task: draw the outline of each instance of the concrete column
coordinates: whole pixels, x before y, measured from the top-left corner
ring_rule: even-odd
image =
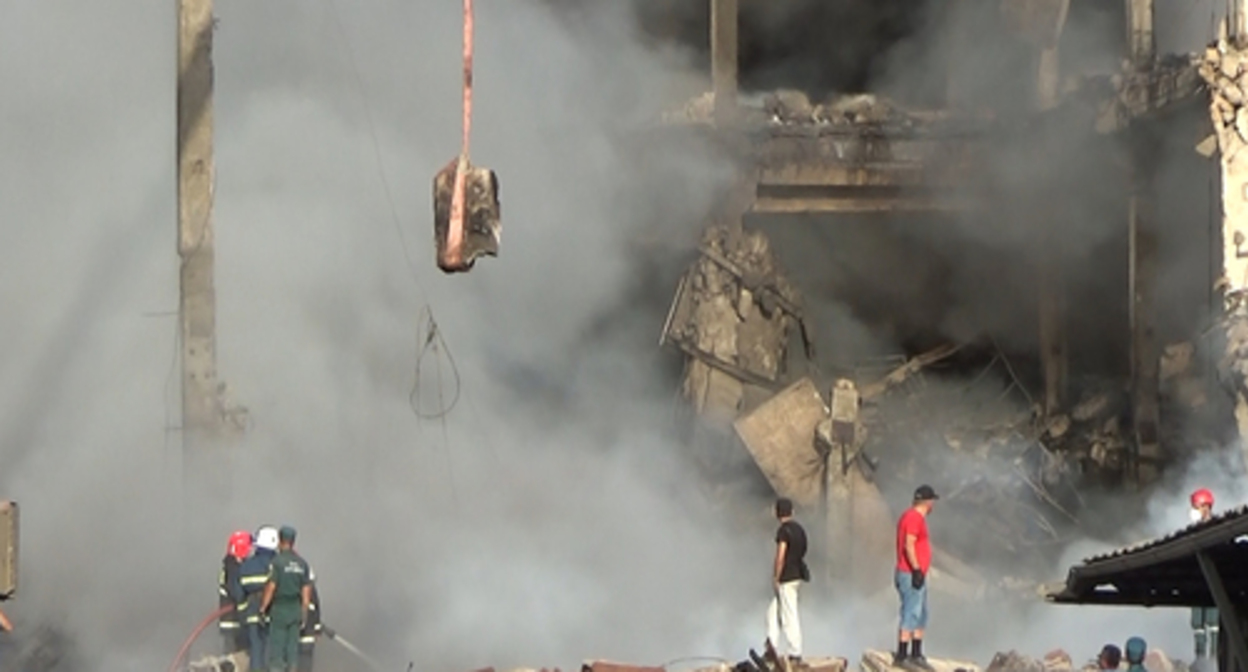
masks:
[[[1127,21],[1129,58],[1134,66],[1140,69],[1147,69],[1155,60],[1156,51],[1154,27],[1154,9],[1153,0],[1126,0]]]
[[[1161,456],[1160,440],[1159,363],[1160,351],[1155,334],[1156,308],[1155,298],[1158,248],[1153,197],[1153,176],[1149,157],[1136,153],[1131,172],[1131,187],[1129,207],[1129,319],[1131,334],[1131,357],[1133,426],[1136,449],[1132,476],[1140,486],[1155,481],[1159,474],[1157,461]]]
[[[716,123],[723,125],[731,123],[735,115],[738,90],[738,29],[739,21],[738,0],[709,0],[711,4],[711,31],[710,35],[712,74]]]
[[[212,221],[214,165],[213,160],[213,0],[178,0],[177,150],[178,252],[180,259],[180,307],[182,383],[182,423],[184,443],[194,444],[209,438],[218,430],[221,416],[217,393],[215,326],[214,241]]]
[[[1065,402],[1068,376],[1068,364],[1065,284],[1060,266],[1061,257],[1058,240],[1048,237],[1042,242],[1038,272],[1039,284],[1039,336],[1044,387],[1043,408],[1045,415],[1058,413]],[[1051,109],[1059,103],[1060,67],[1056,42],[1040,50],[1037,61],[1036,104],[1041,111]]]

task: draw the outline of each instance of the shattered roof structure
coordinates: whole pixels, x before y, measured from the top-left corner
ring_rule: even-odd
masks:
[[[1214,606],[1214,598],[1201,565],[1202,557],[1213,564],[1232,603],[1248,604],[1248,505],[1221,514],[1208,521],[1191,525],[1164,537],[1148,541],[1089,558],[1069,570],[1064,588],[1047,596],[1055,603],[1151,606]]]

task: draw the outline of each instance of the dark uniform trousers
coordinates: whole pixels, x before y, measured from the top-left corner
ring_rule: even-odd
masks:
[[[315,646],[322,629],[319,596],[314,582],[313,583],[310,606],[307,621],[300,633],[300,639],[297,672],[312,672],[313,668]]]
[[[251,670],[262,670],[266,662],[267,632],[260,609],[264,587],[269,580],[273,555],[269,553],[262,554],[258,552],[242,564],[240,571],[240,582],[245,596],[243,601],[239,606],[239,611],[242,617],[243,628],[246,634]]]
[[[239,580],[240,562],[228,554],[223,560],[222,567],[219,577],[219,607],[231,606],[231,610],[220,616],[218,623],[219,631],[222,638],[222,654],[227,655],[247,648],[248,644],[246,631],[242,626],[238,605],[244,600]]]

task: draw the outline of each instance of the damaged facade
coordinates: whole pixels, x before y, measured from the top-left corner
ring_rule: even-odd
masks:
[[[997,557],[1035,557],[1041,573],[1046,549],[1060,549],[1080,526],[1085,484],[1142,489],[1157,481],[1163,467],[1226,441],[1226,389],[1233,393],[1240,434],[1248,432],[1248,310],[1241,299],[1248,276],[1243,228],[1248,226],[1248,169],[1239,151],[1248,143],[1248,58],[1225,36],[1203,54],[1157,55],[1152,2],[1131,0],[1125,13],[1127,40],[1120,70],[1111,74],[1063,72],[1060,51],[1070,0],[1008,0],[1000,5],[1001,24],[1033,59],[1028,111],[1011,119],[989,110],[956,105],[953,81],[945,107],[914,107],[874,94],[834,95],[823,100],[791,88],[749,95],[738,91],[737,2],[710,0],[712,89],[664,115],[665,123],[727,146],[740,167],[738,182],[709,217],[698,255],[680,281],[661,338],[686,356],[683,395],[705,424],[733,429],[716,436],[723,451],[743,447],[773,490],[825,515],[828,569],[868,593],[887,591],[886,579],[861,570],[892,553],[891,524],[898,512],[882,492],[900,492],[923,480],[944,478],[945,504],[962,509],[983,535],[956,545],[963,551],[937,558],[934,586],[970,596],[1007,591],[1035,593],[1029,577],[982,577],[972,568]],[[803,294],[828,292],[793,279],[766,228],[751,223],[778,218],[819,218],[824,224],[914,218],[944,226],[958,218],[1013,218],[1034,232],[1071,216],[1072,205],[1053,192],[1015,196],[999,184],[997,159],[1003,145],[1043,153],[1056,118],[1102,139],[1116,202],[1121,256],[1103,271],[1122,275],[1122,363],[1089,373],[1078,366],[1070,306],[1084,300],[1072,290],[1059,233],[1035,235],[1034,298],[1014,308],[1033,329],[1032,349],[999,343],[988,334],[900,350],[890,362],[872,358],[847,362],[817,337],[823,326]],[[1218,293],[1226,302],[1220,330],[1206,327],[1207,311],[1196,309],[1180,339],[1160,329],[1160,265],[1172,215],[1160,201],[1156,141],[1207,103],[1214,124],[1186,145],[1192,161],[1220,154],[1223,226],[1208,228],[1220,246]],[[829,541],[854,537],[853,551]]]

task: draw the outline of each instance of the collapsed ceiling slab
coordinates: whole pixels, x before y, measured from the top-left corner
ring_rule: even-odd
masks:
[[[734,422],[734,428],[764,475],[777,493],[790,498],[800,506],[816,507],[821,504],[824,467],[824,460],[815,448],[814,439],[816,427],[831,413],[811,379],[803,378],[779,393],[762,405]]]

